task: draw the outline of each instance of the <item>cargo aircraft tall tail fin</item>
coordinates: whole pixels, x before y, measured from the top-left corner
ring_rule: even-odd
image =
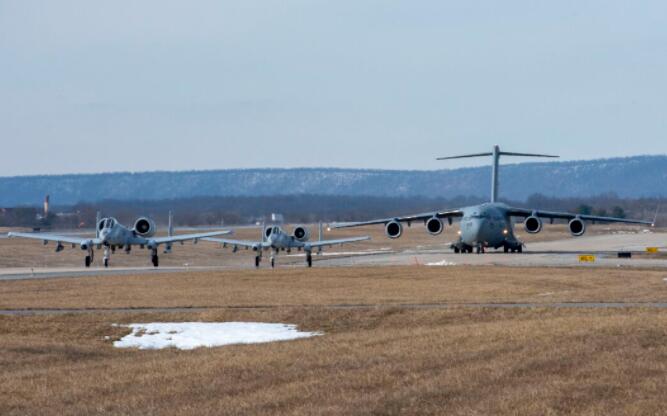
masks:
[[[491,202],[498,202],[499,174],[499,164],[500,156],[536,157],[553,158],[557,158],[560,156],[551,155],[526,153],[506,152],[501,151],[499,146],[495,145],[492,152],[444,157],[437,158],[437,160],[447,160],[467,158],[472,158],[489,156],[493,156],[492,173],[491,196]]]

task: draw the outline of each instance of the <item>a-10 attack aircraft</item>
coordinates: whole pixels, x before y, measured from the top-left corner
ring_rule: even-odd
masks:
[[[165,253],[170,253],[174,242],[192,241],[196,242],[202,238],[230,234],[231,231],[219,231],[195,234],[173,235],[172,217],[170,212],[169,219],[168,236],[155,238],[156,228],[154,221],[146,217],[139,217],[131,229],[121,224],[114,218],[98,218],[96,224],[96,238],[85,238],[44,233],[22,233],[12,232],[8,233],[8,237],[18,237],[42,240],[46,244],[50,241],[57,242],[56,253],[64,249],[63,243],[71,244],[73,249],[78,246],[87,253],[85,260],[85,266],[90,267],[94,258],[94,249],[104,249],[104,256],[103,263],[105,267],[109,266],[110,255],[117,249],[122,249],[129,254],[133,245],[149,249],[151,253],[151,260],[154,267],[158,267],[159,262],[158,255],[158,246],[165,245]]]
[[[376,224],[384,224],[386,236],[393,239],[399,238],[403,231],[403,223],[411,224],[412,222],[423,221],[429,234],[440,235],[445,228],[444,219],[450,226],[455,218],[460,218],[459,240],[451,244],[451,248],[457,253],[472,253],[474,248],[480,254],[487,248],[503,248],[505,252],[522,252],[524,244],[515,237],[513,227],[513,218],[521,218],[526,232],[533,234],[539,233],[543,227],[543,219],[548,219],[552,224],[554,220],[568,220],[568,227],[571,234],[576,237],[584,234],[586,230],[586,222],[599,223],[620,223],[649,225],[654,226],[652,222],[619,218],[546,211],[511,207],[498,201],[498,180],[499,160],[501,155],[508,156],[543,157],[554,158],[559,156],[504,152],[496,145],[491,153],[475,154],[438,158],[442,160],[489,156],[493,156],[492,175],[491,202],[457,209],[359,222],[335,224],[331,228],[340,228],[355,227]]]
[[[320,240],[310,242],[310,232],[305,226],[296,226],[291,235],[286,232],[279,226],[261,227],[263,228],[261,241],[248,241],[213,238],[203,238],[207,241],[217,242],[223,245],[223,247],[232,246],[235,253],[240,246],[255,251],[255,267],[259,267],[262,259],[262,255],[263,251],[271,250],[271,258],[270,256],[271,267],[275,267],[275,259],[280,250],[289,253],[293,250],[302,251],[306,252],[306,263],[308,267],[312,267],[312,251],[316,249],[319,253],[324,247],[369,240],[368,236],[342,239],[326,240],[321,240],[321,225],[320,228]]]

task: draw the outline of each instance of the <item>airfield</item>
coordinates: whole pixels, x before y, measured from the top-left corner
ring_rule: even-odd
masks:
[[[77,248],[58,253],[34,241],[0,239],[0,414],[243,414],[440,414],[459,415],[492,414],[666,414],[664,396],[667,380],[667,232],[639,227],[590,226],[586,237],[570,238],[563,225],[546,226],[543,233],[528,236],[517,227],[519,237],[527,243],[527,253],[452,254],[445,244],[456,237],[452,229],[435,238],[416,225],[399,240],[386,240],[380,227],[326,232],[327,237],[371,235],[373,241],[325,250],[308,270],[302,253],[280,254],[275,270],[268,266],[267,256],[260,269],[254,269],[252,252],[224,250],[214,243],[175,245],[172,254],[161,254],[161,268],[149,267],[148,251],[116,252],[107,271],[99,266],[101,255],[89,271],[82,267],[83,252]],[[158,350],[118,349],[113,344],[131,332],[124,324],[147,322],[201,322],[283,322],[321,335],[292,341],[181,350],[173,348]],[[234,238],[257,238],[258,230],[240,229]],[[596,263],[579,264],[578,254],[596,254]],[[634,251],[631,259],[617,259],[617,251]],[[664,248],[660,254],[645,253],[646,246]]]

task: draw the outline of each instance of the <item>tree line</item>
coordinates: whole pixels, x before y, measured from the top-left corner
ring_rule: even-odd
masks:
[[[34,207],[21,207],[0,209],[0,226],[8,227],[63,228],[88,228],[93,226],[98,210],[105,216],[113,216],[125,224],[130,224],[139,216],[149,216],[161,224],[166,224],[169,211],[173,212],[176,226],[235,225],[251,224],[269,219],[272,213],[282,214],[288,223],[300,223],[356,221],[461,207],[485,202],[483,198],[472,197],[439,198],[417,197],[389,197],[309,195],[214,197],[202,197],[156,200],[133,200],[127,201],[113,200],[54,207],[46,218],[41,218],[41,209]],[[503,201],[511,205],[528,208],[571,212],[625,218],[635,218],[652,220],[658,207],[665,204],[665,199],[651,198],[635,199],[621,198],[614,194],[606,194],[584,198],[555,198],[536,194],[523,201]],[[658,216],[659,222],[665,223],[667,212]]]

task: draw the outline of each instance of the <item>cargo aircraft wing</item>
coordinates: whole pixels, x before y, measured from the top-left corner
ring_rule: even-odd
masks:
[[[444,211],[439,211],[406,216],[402,216],[358,222],[336,223],[331,224],[330,228],[336,229],[356,227],[369,225],[386,224],[394,221],[401,222],[405,222],[409,224],[413,222],[421,221],[425,222],[432,218],[449,219],[450,223],[452,218],[463,217],[463,211],[459,209],[454,210]]]
[[[584,221],[589,221],[595,223],[617,223],[634,224],[654,226],[654,222],[650,221],[601,216],[589,215],[584,215],[562,212],[558,212],[538,210],[534,210],[519,208],[510,208],[507,213],[513,217],[521,217],[526,218],[532,216],[540,218],[552,219],[571,220],[578,218]]]

